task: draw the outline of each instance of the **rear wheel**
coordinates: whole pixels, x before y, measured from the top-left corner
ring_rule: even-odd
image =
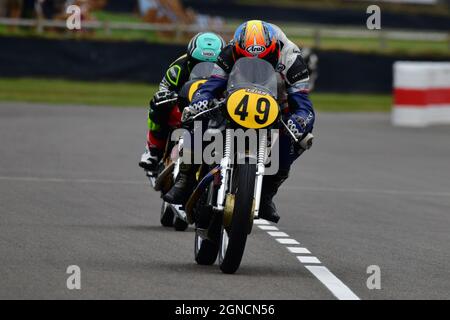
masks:
[[[235,196],[235,200],[232,220],[230,228],[222,228],[221,237],[221,243],[219,253],[219,261],[222,272],[230,274],[235,273],[239,267],[242,259],[246,243],[248,233],[251,228],[252,218],[253,197],[256,173],[256,165],[252,164],[243,164],[235,166],[233,181],[232,192]]]
[[[164,201],[163,201],[161,209],[161,213],[160,220],[162,226],[167,227],[172,227],[174,224],[174,213],[173,211],[168,204]]]
[[[185,231],[188,227],[188,223],[182,219],[177,216],[174,221],[173,225],[176,231]]]
[[[196,233],[195,238],[195,261],[200,265],[212,265],[216,261],[219,249],[219,245],[207,239],[204,239]]]
[[[222,215],[214,214],[212,206],[208,205],[207,204],[209,189],[207,189],[202,195],[197,204],[195,210],[196,232],[195,235],[195,261],[200,265],[213,265],[217,259],[219,248],[220,230],[222,223]],[[209,188],[214,188],[211,184]]]

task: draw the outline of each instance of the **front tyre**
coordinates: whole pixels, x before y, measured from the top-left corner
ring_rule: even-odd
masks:
[[[232,192],[235,196],[233,215],[230,228],[222,228],[222,235],[220,253],[219,258],[220,268],[224,273],[231,274],[236,272],[240,265],[243,255],[246,243],[248,233],[251,227],[252,221],[253,196],[254,192],[256,173],[256,165],[252,164],[242,164],[236,166],[234,170]]]

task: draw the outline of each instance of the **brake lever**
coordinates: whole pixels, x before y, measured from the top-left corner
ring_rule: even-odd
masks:
[[[292,137],[296,144],[297,143],[302,149],[306,150],[310,149],[312,145],[314,137],[311,133],[306,134],[303,138],[302,140],[297,139],[293,133],[284,122],[281,118],[280,121]]]
[[[280,116],[280,121],[284,127],[289,133],[295,142],[296,143],[300,142],[299,141],[292,131],[291,131],[287,125],[281,118]]]
[[[225,99],[221,99],[221,100],[214,99],[213,101],[214,107],[211,108],[200,112],[196,114],[189,119],[183,122],[184,124],[188,124],[205,115],[206,114],[210,113],[222,107],[223,103],[224,103]]]

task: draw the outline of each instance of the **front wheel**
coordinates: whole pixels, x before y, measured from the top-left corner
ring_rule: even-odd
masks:
[[[256,174],[256,165],[252,164],[242,164],[235,167],[233,179],[232,193],[235,195],[235,200],[233,214],[230,228],[222,228],[221,241],[219,256],[220,269],[225,273],[230,274],[235,273],[239,267],[242,259],[246,243],[248,233],[251,227],[252,221],[253,198]]]

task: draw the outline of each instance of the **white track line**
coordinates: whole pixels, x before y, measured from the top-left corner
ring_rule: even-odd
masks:
[[[259,225],[258,227],[262,230],[266,231],[270,230],[274,231],[275,230],[280,230],[277,227],[269,225]]]
[[[375,194],[373,193],[389,195],[397,196],[395,195],[416,196],[429,196],[446,197],[450,197],[450,191],[421,191],[407,190],[385,189],[380,189],[358,188],[353,188],[331,187],[316,187],[294,186],[286,186],[285,188],[289,190],[315,191],[320,192],[331,192],[354,193],[368,193]]]
[[[255,219],[254,222],[254,224],[259,225],[270,225],[270,224],[267,220],[261,219]]]
[[[292,245],[294,244],[298,245],[300,244],[297,240],[289,238],[276,238],[275,240],[279,242],[281,244],[288,244]]]
[[[310,191],[319,192],[331,192],[354,193],[364,193],[392,195],[420,196],[450,197],[450,191],[420,191],[406,190],[384,189],[353,188],[329,187],[313,187],[291,186],[286,186],[285,189]],[[137,180],[120,180],[98,179],[74,178],[62,178],[40,177],[36,177],[0,176],[0,181],[44,182],[57,183],[81,183],[104,184],[115,184],[138,185],[147,185],[149,181],[145,180],[141,181]],[[256,219],[255,224],[259,224],[256,221],[262,221],[262,219]]]
[[[294,245],[301,245],[298,241],[289,237],[287,233],[279,231],[272,231],[280,229],[272,225],[267,220],[259,219],[254,221],[258,226],[258,227],[274,238],[279,244],[290,245],[286,247],[290,253],[296,254],[297,260],[303,265],[339,300],[360,300],[358,296],[354,293],[326,267],[322,265],[320,260],[316,257],[311,255],[311,253],[307,248],[298,246],[291,246]]]
[[[287,247],[287,248],[291,253],[302,254],[308,254],[312,253],[306,248],[302,247]]]
[[[140,181],[126,180],[118,180],[96,179],[82,179],[60,178],[56,178],[34,177],[12,177],[0,176],[0,181],[8,181],[31,182],[40,182],[63,183],[87,183],[98,184],[116,184],[139,185],[149,185],[147,180]]]
[[[339,300],[360,300],[358,296],[357,296],[341,281],[327,268],[323,266],[305,266],[308,270],[328,288]]]
[[[287,233],[278,231],[268,231],[267,233],[272,236],[275,237],[289,237],[289,235]]]
[[[321,263],[319,259],[317,257],[311,256],[297,256],[297,258],[300,262],[305,264],[308,263],[315,264],[319,264]]]

